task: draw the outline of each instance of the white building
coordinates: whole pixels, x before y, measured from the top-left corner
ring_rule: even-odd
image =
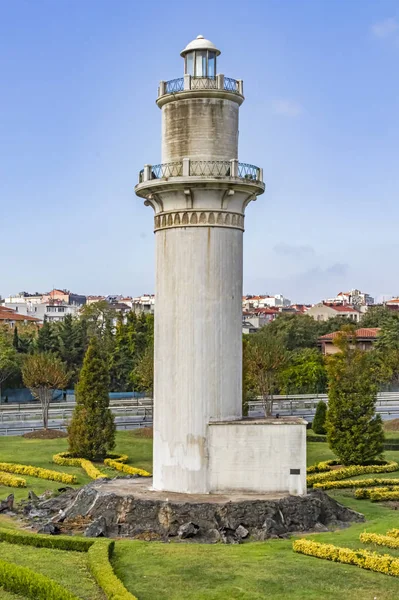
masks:
[[[60,302],[53,302],[37,303],[33,304],[29,303],[10,303],[6,302],[3,306],[15,310],[18,314],[38,319],[42,322],[46,320],[53,322],[63,321],[68,313],[74,316],[78,316],[81,307]]]
[[[287,307],[291,305],[291,300],[285,298],[282,294],[278,294],[273,296],[268,295],[264,295],[256,296],[248,295],[243,298],[243,310],[251,310],[260,308],[264,308],[268,307],[273,308]]]
[[[162,164],[145,165],[135,190],[155,212],[156,275],[154,409],[154,450],[153,489],[187,493],[221,493],[229,491],[305,493],[306,489],[306,437],[305,422],[301,420],[242,420],[242,284],[244,215],[247,205],[265,190],[262,169],[238,161],[238,130],[239,108],[244,100],[242,82],[217,73],[216,62],[220,52],[210,41],[199,36],[181,52],[185,65],[184,77],[160,84],[157,105],[162,111]]]
[[[374,298],[367,293],[361,291],[357,289],[352,289],[351,291],[345,292],[339,292],[336,297],[324,300],[325,304],[332,304],[351,305],[356,307],[374,305]]]

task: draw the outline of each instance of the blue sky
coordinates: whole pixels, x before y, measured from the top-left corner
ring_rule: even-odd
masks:
[[[200,32],[222,49],[218,71],[243,81],[246,98],[240,113],[240,159],[263,167],[268,191],[247,209],[244,260],[244,292],[249,293],[282,293],[297,302],[314,302],[347,288],[358,287],[376,296],[398,294],[399,141],[399,5],[397,0],[316,0],[202,1],[198,3],[177,1],[87,0],[0,0],[0,241],[1,245],[0,292],[3,296],[23,290],[44,291],[56,286],[87,294],[110,293],[138,294],[154,290],[154,249],[152,209],[144,206],[133,190],[143,163],[160,163],[160,112],[155,103],[158,81],[182,76],[183,64],[178,52]]]

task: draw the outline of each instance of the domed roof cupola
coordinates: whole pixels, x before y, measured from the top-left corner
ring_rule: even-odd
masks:
[[[200,34],[196,39],[189,43],[180,54],[185,60],[185,74],[197,77],[215,78],[217,73],[216,68],[216,58],[221,53],[211,41],[206,39]]]

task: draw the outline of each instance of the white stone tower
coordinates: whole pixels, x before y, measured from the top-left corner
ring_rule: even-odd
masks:
[[[264,192],[262,169],[238,161],[238,110],[244,99],[242,82],[217,73],[217,58],[221,52],[210,41],[199,36],[181,52],[185,64],[184,77],[160,83],[157,105],[162,111],[162,165],[145,165],[135,190],[155,211],[154,224],[156,247],[154,424],[154,454],[153,489],[187,493],[207,493],[215,490],[211,475],[210,423],[238,422],[242,417],[242,292],[244,212],[248,203]]]

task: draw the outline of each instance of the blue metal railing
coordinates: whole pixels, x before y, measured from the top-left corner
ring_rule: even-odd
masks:
[[[177,78],[179,79],[174,79],[166,82],[165,88],[165,92],[168,94],[173,93],[180,92],[184,90],[184,78]]]

